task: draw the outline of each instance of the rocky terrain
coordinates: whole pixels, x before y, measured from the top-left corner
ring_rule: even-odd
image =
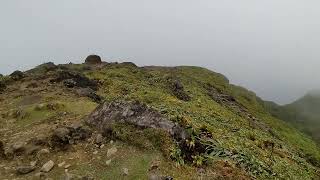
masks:
[[[159,67],[155,66],[139,67],[130,62],[104,62],[98,55],[89,55],[82,64],[68,64],[56,65],[50,62],[38,66],[25,72],[16,71],[9,75],[0,77],[0,179],[145,179],[156,180],[189,179],[320,179],[320,150],[314,141],[283,121],[269,114],[262,100],[253,93],[244,88],[232,85],[223,75],[198,67]]]

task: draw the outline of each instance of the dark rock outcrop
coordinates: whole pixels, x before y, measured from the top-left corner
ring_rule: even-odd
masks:
[[[80,88],[76,90],[76,92],[79,96],[84,97],[88,97],[92,99],[93,101],[98,103],[102,102],[103,98],[101,96],[97,95],[95,91],[90,88]]]
[[[6,85],[5,82],[4,82],[0,80],[0,93],[4,91],[6,89]]]
[[[4,144],[1,140],[0,143],[0,159],[4,159],[5,157],[5,149]]]
[[[169,85],[169,87],[173,94],[179,99],[185,101],[190,101],[191,99],[191,97],[185,92],[184,87],[180,80],[176,79],[168,79]]]
[[[64,150],[68,148],[68,145],[74,144],[78,142],[86,139],[90,137],[92,133],[89,129],[77,124],[78,125],[74,125],[63,127],[62,127],[55,129],[50,139],[50,146],[57,149],[61,149]]]
[[[57,72],[57,77],[54,79],[50,81],[53,82],[63,82],[66,87],[71,88],[75,87],[88,88],[88,87],[96,91],[98,88],[98,83],[95,81],[88,78],[81,74],[75,72],[67,71],[59,71],[61,72]]]
[[[8,76],[12,77],[10,78],[16,81],[23,79],[25,76],[23,72],[19,71],[15,71]]]
[[[57,69],[59,67],[57,66],[52,62],[47,62],[49,63],[45,63],[38,66],[38,68],[42,68],[43,69],[47,72],[48,71],[52,71]]]
[[[170,134],[172,136],[178,141],[182,140],[186,140],[189,136],[187,132],[183,128],[169,120],[153,109],[137,101],[133,102],[129,102],[119,101],[117,102],[112,102],[110,103],[106,102],[97,107],[86,120],[87,124],[100,130],[103,134],[107,134],[113,124],[118,123],[126,123],[141,128],[151,128],[163,130]]]
[[[137,67],[137,65],[132,62],[123,62],[119,64],[121,65],[131,67]]]
[[[101,64],[102,62],[100,56],[96,55],[90,55],[85,59],[85,63],[88,64]]]

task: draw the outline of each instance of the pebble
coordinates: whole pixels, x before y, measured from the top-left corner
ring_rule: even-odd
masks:
[[[129,174],[129,170],[127,168],[123,168],[123,175],[128,176]]]
[[[150,176],[149,174],[149,180],[161,180],[164,179],[160,176],[155,174],[151,174]]]
[[[24,148],[25,143],[23,142],[17,142],[11,146],[12,150],[14,153],[17,152],[21,152],[25,150],[25,146]]]
[[[39,172],[35,174],[36,179],[45,179],[47,177],[45,173],[41,172]]]
[[[50,161],[49,161],[43,165],[40,171],[43,172],[48,172],[52,170],[55,164],[51,159]]]
[[[98,154],[98,151],[94,151],[93,153],[94,155]]]
[[[110,157],[117,153],[117,151],[118,151],[116,147],[111,147],[113,148],[108,149],[107,153],[107,157]]]
[[[109,166],[111,164],[112,160],[111,158],[110,160],[108,160],[106,161],[106,165]]]
[[[60,163],[59,162],[58,167],[62,167],[67,163],[64,161]]]
[[[41,149],[37,154],[38,156],[46,154],[49,154],[50,153],[49,149]]]
[[[103,138],[102,134],[98,134],[95,139],[95,143],[98,144],[102,144],[103,142]]]
[[[30,164],[33,168],[34,167],[37,165],[37,161],[31,161]]]
[[[17,173],[20,174],[27,174],[35,170],[35,167],[33,166],[20,166],[16,168]]]

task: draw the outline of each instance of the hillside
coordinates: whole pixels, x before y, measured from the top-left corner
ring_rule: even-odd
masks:
[[[47,63],[25,72],[16,71],[9,76],[1,77],[0,90],[0,160],[0,174],[2,179],[12,179],[16,178],[29,179],[35,178],[96,179],[196,179],[200,177],[206,179],[319,179],[320,149],[313,141],[286,123],[270,115],[265,109],[261,100],[253,93],[241,87],[231,85],[225,76],[200,67],[181,66],[177,67],[138,67],[131,62],[119,63],[101,62],[98,56],[89,56],[83,64],[68,64],[58,65]]]
[[[320,92],[314,91],[307,94],[293,103],[283,106],[279,106],[275,104],[269,104],[269,108],[268,108],[272,114],[276,117],[280,118],[287,121],[291,123],[297,128],[309,135],[316,141],[320,144],[320,113],[319,109],[320,105]]]

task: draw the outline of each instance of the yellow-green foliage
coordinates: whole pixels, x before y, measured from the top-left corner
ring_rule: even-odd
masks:
[[[220,74],[215,73],[203,68],[195,67],[187,67],[165,68],[158,67],[148,68],[143,68],[127,67],[119,65],[112,65],[97,71],[87,73],[88,77],[101,80],[103,84],[98,93],[103,96],[108,100],[120,99],[133,100],[139,100],[149,105],[158,110],[170,119],[175,120],[179,117],[183,118],[186,125],[196,130],[204,126],[212,133],[214,139],[219,147],[229,151],[234,151],[243,154],[246,168],[252,175],[258,178],[289,178],[298,179],[302,177],[306,179],[312,179],[314,172],[314,167],[308,163],[306,161],[301,154],[310,154],[319,160],[320,156],[319,149],[315,143],[282,121],[272,117],[266,112],[261,104],[260,99],[253,93],[243,88],[228,84],[228,80]],[[206,84],[212,84],[222,92],[231,95],[251,113],[261,121],[271,127],[274,132],[279,138],[274,137],[269,133],[260,129],[254,129],[250,127],[248,119],[240,116],[229,108],[221,105],[214,101],[208,96],[204,86]],[[170,91],[166,79],[169,77],[174,77],[180,80],[184,86],[185,91],[191,96],[191,101],[186,102],[177,99]],[[262,147],[264,142],[275,142],[275,150],[280,153],[273,153],[271,149]],[[266,169],[273,171],[267,174]],[[239,129],[236,133],[233,129]]]

